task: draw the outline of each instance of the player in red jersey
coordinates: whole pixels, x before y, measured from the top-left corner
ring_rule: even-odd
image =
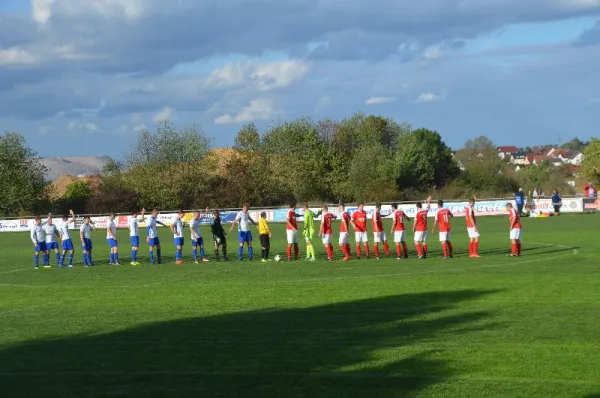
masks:
[[[438,200],[438,210],[436,214],[434,224],[432,230],[432,234],[434,234],[437,225],[439,224],[439,239],[442,245],[443,255],[443,259],[453,258],[453,249],[451,241],[451,229],[450,220],[453,216],[452,212],[448,209],[443,207],[443,200]]]
[[[375,211],[372,216],[372,223],[374,238],[374,250],[376,258],[378,259],[380,258],[379,243],[383,243],[384,252],[387,258],[390,256],[390,251],[388,243],[386,234],[384,230],[383,225],[382,218],[380,213],[381,209],[381,203],[377,202],[375,206]]]
[[[340,230],[339,245],[344,255],[343,261],[348,261],[351,257],[351,253],[349,239],[349,227],[351,219],[348,213],[345,209],[345,204],[340,204],[339,208],[340,218],[341,216]]]
[[[519,257],[521,253],[521,234],[522,236],[520,216],[518,213],[513,207],[511,203],[506,203],[506,209],[509,213],[510,229],[511,248],[511,252],[510,256],[515,257]]]
[[[368,243],[367,228],[367,214],[364,208],[364,203],[359,203],[358,208],[353,214],[351,221],[355,231],[355,236],[357,259],[360,259],[361,255],[361,249],[360,244],[363,243],[365,251],[366,258],[368,259],[370,256],[370,251]]]
[[[321,237],[326,250],[329,261],[333,261],[333,247],[331,243],[332,229],[332,221],[336,218],[333,214],[328,211],[328,206],[323,206],[321,220],[321,224],[319,234],[320,238]]]
[[[415,221],[413,225],[414,239],[415,245],[419,259],[423,259],[427,257],[427,222],[428,212],[430,208],[431,196],[428,196],[425,209],[420,201],[416,203],[417,211],[415,217]]]
[[[287,246],[287,257],[290,262],[292,258],[292,245],[294,250],[294,256],[295,260],[298,260],[299,253],[298,238],[297,217],[301,216],[296,213],[296,202],[294,201],[290,203],[290,207],[287,216],[286,223]]]
[[[469,239],[470,258],[479,258],[478,250],[479,246],[479,239],[480,235],[477,226],[475,212],[474,207],[476,199],[475,197],[470,199],[468,204],[465,208],[465,214],[466,218],[467,230]]]
[[[394,240],[398,261],[402,258],[408,258],[408,249],[405,238],[405,234],[406,230],[405,225],[405,221],[411,221],[411,219],[407,216],[403,210],[398,210],[398,204],[394,202],[391,206],[393,211],[393,218],[391,232],[394,236]]]

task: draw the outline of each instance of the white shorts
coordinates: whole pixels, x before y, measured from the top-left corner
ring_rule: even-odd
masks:
[[[480,236],[476,228],[472,227],[468,227],[467,229],[468,235],[470,239],[476,239],[480,237]]]
[[[448,232],[439,232],[439,240],[440,242],[449,241],[451,240],[451,231],[446,231]]]
[[[427,238],[427,231],[415,231],[414,236],[414,241],[417,242],[426,242]]]
[[[332,235],[330,234],[325,234],[323,235],[322,236],[322,241],[324,245],[328,245],[331,244],[331,239]]]
[[[339,243],[339,245],[345,245],[349,244],[349,237],[348,232],[340,232]]]
[[[366,232],[355,232],[355,239],[356,243],[368,243],[368,237]]]
[[[296,230],[286,230],[287,239],[287,243],[290,244],[298,244],[298,231]]]
[[[522,235],[521,230],[520,228],[515,228],[510,230],[510,239],[513,240],[520,240]]]
[[[378,243],[385,242],[387,241],[387,237],[385,232],[383,231],[382,230],[379,234],[375,233],[374,234],[374,243]]]
[[[394,231],[394,242],[397,243],[405,242],[405,231]]]

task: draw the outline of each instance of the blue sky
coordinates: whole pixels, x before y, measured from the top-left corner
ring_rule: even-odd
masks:
[[[128,150],[140,129],[151,128],[162,118],[172,119],[179,127],[197,123],[214,141],[214,146],[229,146],[242,124],[252,122],[264,129],[274,120],[304,116],[339,119],[360,111],[379,114],[439,131],[448,144],[458,149],[467,139],[485,134],[499,145],[529,145],[598,135],[600,114],[600,0],[474,0],[423,0],[417,3],[406,0],[290,0],[285,2],[272,0],[173,0],[168,7],[163,0],[3,0],[0,4],[0,129],[23,133],[32,147],[44,156],[107,155],[119,158]]]

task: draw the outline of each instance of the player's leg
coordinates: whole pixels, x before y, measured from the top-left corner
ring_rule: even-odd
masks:
[[[154,264],[155,263],[154,250],[154,239],[150,238],[148,240],[148,248],[149,260],[150,264]]]
[[[93,249],[93,245],[91,239],[87,239],[86,245],[88,249],[88,259],[89,265],[93,265],[93,254],[92,256]]]
[[[423,232],[421,231],[416,231],[414,234],[414,242],[417,253],[419,259],[423,258],[423,247],[422,249]]]
[[[270,243],[270,238],[267,234],[266,236],[265,254],[265,258],[268,262],[269,261]]]
[[[137,260],[137,256],[139,249],[139,237],[134,236],[130,238],[131,244],[131,265],[135,265],[139,264]]]
[[[34,247],[34,265],[35,269],[38,269],[39,267],[39,257],[41,249],[39,243],[35,243],[37,244]]]
[[[213,244],[214,252],[216,259],[216,261],[220,262],[220,251],[219,253],[220,245],[220,241],[216,235],[213,235]]]
[[[445,232],[439,232],[439,239],[442,247],[443,257],[444,258],[448,258],[449,254],[448,256],[447,236],[447,233]]]
[[[453,258],[453,248],[451,235],[451,231],[448,231],[447,235],[447,239],[448,253],[450,258]]]
[[[428,249],[427,238],[428,232],[426,231],[423,232],[422,248],[423,254],[423,258],[427,258],[428,253]]]
[[[261,246],[261,260],[262,262],[266,262],[266,235],[264,234],[259,234],[259,239]]]
[[[162,263],[162,253],[160,240],[157,236],[155,239],[154,237],[154,244],[156,249],[156,253],[157,263],[160,264]]]
[[[311,253],[312,243],[309,236],[307,235],[305,236],[306,252],[306,256],[305,260],[307,261],[311,259]]]
[[[238,249],[238,257],[239,261],[243,261],[243,252],[245,240],[245,233],[242,231],[241,231],[239,232],[238,233],[239,246]]]
[[[225,236],[224,235],[220,237],[221,245],[221,250],[223,255],[223,259],[226,261],[228,260],[227,255],[227,241]]]
[[[361,252],[361,233],[359,232],[355,232],[355,237],[356,255],[357,259],[360,259],[362,253]]]
[[[286,237],[287,243],[286,252],[288,261],[291,261],[292,257],[293,234],[293,231],[289,230],[286,230]]]
[[[59,251],[58,243],[57,242],[53,242],[53,244],[52,244],[55,255],[55,259],[58,266],[61,266],[61,255]]]
[[[114,254],[115,265],[119,265],[120,263],[119,256],[119,252],[118,243],[119,242],[115,241]]]
[[[253,251],[252,240],[252,236],[250,231],[248,231],[246,236],[246,240],[248,251],[248,258],[251,262],[253,259]]]
[[[206,253],[205,253],[203,237],[200,237],[199,240],[200,253],[200,257],[202,262],[206,262],[210,261],[206,258]]]
[[[198,242],[196,239],[192,239],[192,253],[193,261],[196,263],[198,263]]]
[[[368,241],[368,235],[366,231],[364,233],[363,231],[361,238],[365,251],[366,258],[369,259],[370,257],[370,249]]]
[[[380,257],[379,245],[380,241],[380,237],[381,231],[379,234],[376,232],[373,233],[374,237],[374,242],[373,246],[374,248],[374,252],[376,259],[379,259]]]
[[[176,257],[175,255],[176,264],[182,264],[183,261],[182,256],[183,242],[183,238],[176,238],[174,239],[174,243],[176,250]]]
[[[109,247],[109,264],[112,265],[114,264],[114,252],[113,248],[114,246],[114,239],[110,238],[112,239],[107,239],[107,243]]]
[[[298,235],[299,235],[298,231],[293,231],[293,240],[294,256],[295,260],[298,260],[299,258],[299,246]]]
[[[88,267],[91,266],[90,258],[89,253],[88,244],[88,240],[86,239],[85,238],[82,246],[82,257],[84,265],[84,266]]]
[[[384,254],[389,258],[391,254],[390,249],[387,238],[387,233],[382,231],[380,237],[380,238],[383,242]]]
[[[397,257],[396,257],[399,261],[402,257],[402,255],[401,242],[402,240],[401,231],[394,231],[394,235],[393,238]]]
[[[43,254],[43,263],[45,268],[50,267],[50,261],[49,259],[50,257],[47,243],[42,241],[41,246]]]

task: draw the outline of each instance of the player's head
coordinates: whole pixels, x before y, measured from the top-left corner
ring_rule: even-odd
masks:
[[[178,218],[182,219],[183,218],[185,214],[183,210],[179,210],[177,214]]]
[[[244,203],[243,206],[243,208],[242,208],[244,212],[247,212],[249,210],[250,204],[248,203]]]
[[[85,222],[83,223],[89,224],[90,222],[90,216],[84,216],[83,221]]]
[[[393,203],[392,202],[391,207],[393,210],[397,210],[398,209],[398,205],[397,203]]]
[[[519,188],[519,192],[523,192],[523,188]]]
[[[328,212],[328,206],[326,205],[325,204],[322,208],[322,209],[324,213]]]
[[[213,211],[213,215],[215,218],[219,216],[219,211],[220,210],[216,209]]]
[[[339,206],[339,212],[343,213],[345,210],[345,205],[340,203]]]
[[[553,192],[554,194],[558,194],[560,192],[556,189],[554,189]]]
[[[291,201],[289,204],[289,208],[291,209],[295,209],[296,207],[296,203],[295,201]]]
[[[443,199],[442,201],[441,199],[437,201],[438,208],[441,208],[439,209],[443,208],[444,204]]]
[[[41,222],[41,218],[39,216],[35,216],[34,221],[35,225],[40,225]]]
[[[382,206],[383,205],[379,202],[376,202],[375,206],[376,210],[376,211],[380,211]]]
[[[306,211],[310,210],[309,209],[309,205],[310,204],[306,203],[303,205],[303,209]]]
[[[138,211],[136,210],[132,212],[132,217],[137,217],[138,215]]]
[[[363,211],[364,207],[364,203],[360,202],[358,205],[358,210]]]
[[[422,203],[420,202],[416,202],[416,204],[415,204],[417,209],[422,209]]]
[[[110,220],[114,220],[115,216],[114,213],[109,213],[108,217]]]
[[[469,202],[469,206],[473,206],[475,203],[475,198],[470,198],[468,204]]]
[[[47,225],[51,225],[49,226],[53,225],[53,222],[52,217],[49,217],[47,221]]]
[[[68,219],[68,215],[62,215],[62,220],[66,222]]]
[[[196,210],[195,210],[193,214],[193,219],[197,220],[200,216],[200,212]]]
[[[264,211],[260,213],[260,217],[263,219],[266,219],[267,213],[266,215],[266,211],[265,213]]]
[[[152,217],[156,218],[158,216],[159,212],[157,209],[153,209],[151,213]]]
[[[511,203],[507,203],[506,206],[505,205],[507,211],[510,211],[513,207]]]

